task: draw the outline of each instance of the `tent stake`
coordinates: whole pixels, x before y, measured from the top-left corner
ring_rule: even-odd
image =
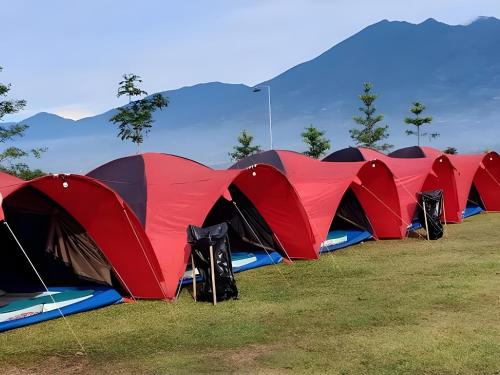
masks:
[[[210,251],[210,255],[211,277],[212,293],[213,299],[213,305],[216,305],[217,303],[215,285],[214,263],[213,254],[213,247],[211,244],[209,250]]]
[[[424,220],[426,229],[427,239],[428,240],[430,240],[429,232],[429,228],[427,218],[427,213],[426,208],[425,201],[426,200],[422,199],[424,214]]]
[[[197,300],[197,294],[196,275],[196,271],[194,257],[192,253],[191,254],[191,259],[192,271],[192,275],[193,283],[192,281],[193,289],[193,296],[195,303]]]

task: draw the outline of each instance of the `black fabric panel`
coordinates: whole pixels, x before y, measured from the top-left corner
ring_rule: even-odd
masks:
[[[363,155],[358,148],[353,147],[349,147],[337,151],[332,153],[324,158],[322,161],[329,162],[351,162],[366,161]]]
[[[477,206],[481,207],[484,211],[485,208],[481,198],[477,189],[473,183],[472,185],[468,196],[467,205]]]
[[[232,248],[241,250],[250,251],[264,248],[268,250],[281,249],[277,245],[274,240],[273,232],[255,207],[247,197],[237,188],[232,184],[229,189],[233,200],[237,205],[244,217],[244,219],[233,203],[228,201],[222,197],[216,203],[207,216],[203,225],[204,227],[214,225],[218,223],[225,222],[229,224],[229,237]]]
[[[201,228],[190,225],[188,227],[188,241],[191,245],[193,256],[195,260],[195,266],[198,270],[202,279],[201,287],[197,294],[198,301],[212,301],[212,279],[210,253],[210,246],[212,246],[214,267],[215,290],[216,300],[221,301],[231,299],[237,299],[238,295],[238,291],[233,272],[231,258],[231,252],[228,240],[228,227],[226,223],[222,223],[206,228]]]
[[[73,272],[83,278],[111,285],[111,266],[97,245],[81,226],[64,211],[57,211],[52,217],[52,223],[49,232],[47,243],[46,251],[53,255],[54,258],[61,261],[73,270]]]
[[[141,155],[137,155],[129,157],[118,159],[103,165],[87,174],[87,176],[94,178],[98,180],[116,192],[128,205],[133,211],[143,226],[145,226],[147,205],[147,185],[146,181],[144,160]]]
[[[422,149],[418,146],[412,146],[410,147],[402,148],[392,152],[388,155],[389,157],[398,158],[425,158],[426,156]]]
[[[355,227],[365,230],[371,233],[373,233],[371,225],[361,205],[353,192],[350,188],[344,195],[337,210],[336,214],[331,226],[331,229],[347,229]]]
[[[419,220],[422,226],[426,229],[431,240],[436,240],[442,237],[444,233],[441,221],[442,209],[443,191],[439,189],[431,191],[423,192],[420,193]],[[426,218],[424,212],[424,203],[425,206]],[[427,228],[425,224],[427,218]]]
[[[273,150],[271,150],[248,156],[232,165],[229,169],[243,169],[251,166],[257,164],[263,164],[272,165],[283,173],[286,174],[285,168],[278,153]]]
[[[4,202],[4,209],[7,221],[38,271],[46,283],[50,285],[84,285],[97,282],[111,284],[110,266],[98,248],[78,222],[61,207],[45,195],[38,191],[28,187],[9,196]],[[0,240],[2,252],[2,260],[0,264],[0,289],[11,290],[27,287],[41,287],[39,280],[7,228],[2,225],[0,229]],[[73,259],[65,259],[47,250],[47,247],[57,242],[57,246],[62,246],[73,251]],[[84,241],[88,250],[92,251],[94,258],[75,252],[79,242]],[[54,220],[65,227],[64,235],[60,236],[52,231]],[[21,207],[16,204],[19,199],[26,200],[35,208],[39,205],[44,207],[43,211],[39,210],[28,210],[28,203]],[[85,257],[85,272],[78,274],[82,264],[80,254]],[[102,275],[97,275],[89,270],[101,269]]]

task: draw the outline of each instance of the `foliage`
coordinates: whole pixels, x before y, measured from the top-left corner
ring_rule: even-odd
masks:
[[[304,152],[304,154],[313,158],[317,159],[324,155],[326,151],[330,149],[330,140],[324,137],[326,132],[318,129],[311,124],[305,128],[305,131],[301,133],[302,141],[308,146],[308,150]]]
[[[10,146],[0,152],[0,171],[9,173],[24,179],[30,179],[44,174],[40,169],[31,170],[27,164],[21,160],[27,157],[31,157],[40,158],[47,148],[36,148],[29,150],[24,150],[14,146]],[[11,84],[6,84],[0,83],[0,114],[0,122],[5,115],[13,114],[18,112],[25,108],[26,104],[26,100],[12,100],[6,99],[7,95],[11,88]],[[14,124],[5,126],[0,125],[0,143],[6,143],[17,138],[23,137],[26,131],[29,127],[24,124]],[[0,72],[2,71],[2,67],[0,67]]]
[[[123,74],[123,80],[119,82],[117,97],[127,96],[129,100],[128,105],[117,108],[117,113],[111,117],[110,122],[118,125],[118,136],[122,140],[129,140],[136,144],[138,149],[143,142],[145,137],[151,129],[154,122],[153,114],[157,109],[161,110],[169,105],[169,99],[159,94],[155,94],[151,96],[132,101],[134,97],[146,96],[148,93],[135,85],[142,82],[139,76],[132,74]]]
[[[458,152],[457,148],[453,147],[447,147],[444,151],[443,149],[443,153],[448,154],[453,154],[451,155],[458,154]]]
[[[389,137],[388,126],[377,126],[378,123],[383,120],[384,116],[381,114],[375,115],[376,109],[373,105],[378,96],[370,91],[373,87],[372,83],[366,82],[363,86],[363,94],[359,95],[359,99],[363,102],[363,107],[359,107],[359,111],[363,113],[363,116],[354,116],[353,119],[358,125],[362,126],[362,129],[353,129],[349,130],[351,137],[356,143],[359,146],[372,148],[381,151],[386,151],[392,148],[393,145],[386,143],[379,144],[380,142]]]
[[[252,145],[254,137],[250,133],[245,130],[243,130],[237,139],[238,145],[233,146],[233,152],[228,153],[232,161],[237,161],[241,160],[250,155],[257,153],[261,151],[260,145]]]
[[[432,120],[433,120],[432,116],[428,116],[422,117],[420,116],[426,108],[422,103],[418,102],[414,102],[410,110],[416,117],[405,117],[405,123],[411,125],[416,126],[417,130],[415,131],[411,130],[407,130],[404,132],[408,135],[417,135],[417,145],[420,146],[420,136],[429,136],[429,140],[436,138],[441,134],[437,133],[421,133],[420,127],[426,124],[431,124]]]

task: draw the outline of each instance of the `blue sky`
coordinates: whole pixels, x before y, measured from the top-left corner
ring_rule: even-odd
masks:
[[[121,103],[115,96],[117,82],[123,72],[133,72],[143,76],[145,89],[151,93],[202,82],[219,81],[252,85],[272,77],[297,64],[310,59],[368,25],[383,19],[408,21],[417,23],[431,17],[450,24],[464,24],[481,15],[500,18],[500,2],[496,0],[438,0],[402,1],[394,0],[360,1],[292,0],[242,1],[228,0],[167,1],[93,0],[80,1],[56,0],[46,1],[0,0],[0,65],[5,69],[0,75],[0,81],[13,83],[12,96],[27,99],[29,108],[18,115],[4,118],[8,121],[20,120],[43,110],[76,119],[100,113]]]

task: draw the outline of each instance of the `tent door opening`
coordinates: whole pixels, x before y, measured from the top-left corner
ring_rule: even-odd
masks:
[[[49,289],[48,293],[5,224],[0,227],[0,242],[2,246],[2,262],[0,262],[0,331],[59,317],[59,308],[65,315],[115,303],[121,300],[121,295],[114,288],[121,289],[108,262],[97,245],[75,219],[49,198],[35,189],[29,187],[20,190],[5,199],[3,204],[6,220],[42,279]]]
[[[466,207],[462,213],[463,219],[480,213],[486,209],[480,195],[475,185],[476,184],[472,184],[468,197]]]
[[[321,246],[320,252],[322,253],[337,250],[343,248],[362,242],[371,238],[373,234],[372,227],[361,205],[355,195],[352,189],[348,189],[344,195],[341,201],[330,226],[327,237]]]
[[[220,197],[207,216],[203,224],[203,228],[223,223],[227,223],[228,227],[228,236],[233,272],[240,272],[263,266],[276,264],[282,261],[284,254],[272,231],[269,226],[249,199],[234,185],[230,185],[228,189],[231,195],[232,201]],[[190,284],[192,281],[192,272],[191,265],[189,265],[182,280],[182,284]]]

